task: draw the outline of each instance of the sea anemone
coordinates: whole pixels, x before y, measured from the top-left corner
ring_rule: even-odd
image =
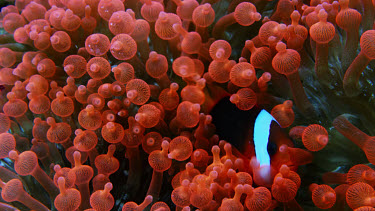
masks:
[[[201,0],[7,0],[0,2],[0,183],[1,192],[0,210],[160,210],[279,210],[344,209],[371,210],[375,205],[375,145],[374,50],[375,1],[365,0],[358,2],[312,0],[308,3],[301,0],[255,1]]]

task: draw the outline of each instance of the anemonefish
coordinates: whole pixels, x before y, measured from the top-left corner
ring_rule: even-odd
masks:
[[[270,186],[274,175],[282,163],[278,150],[280,146],[285,145],[293,147],[293,143],[272,115],[258,105],[247,111],[240,110],[234,104],[230,102],[229,97],[224,97],[214,105],[210,111],[211,116],[212,114],[213,123],[216,127],[216,132],[222,140],[225,140],[230,143],[235,147],[249,160],[251,160],[250,165],[252,168],[254,181],[257,185]]]

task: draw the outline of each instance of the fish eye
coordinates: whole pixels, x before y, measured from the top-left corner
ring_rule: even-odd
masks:
[[[269,141],[267,147],[268,154],[271,156],[275,154],[277,151],[277,147],[276,143]]]

